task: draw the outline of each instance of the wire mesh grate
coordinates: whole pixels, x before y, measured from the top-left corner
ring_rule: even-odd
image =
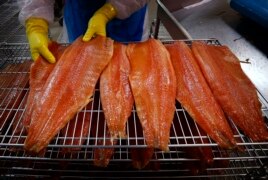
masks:
[[[22,175],[26,173],[33,176],[44,177],[51,176],[50,173],[64,177],[86,177],[90,173],[94,176],[100,176],[124,177],[132,175],[138,178],[137,172],[131,165],[133,148],[141,149],[145,149],[146,145],[135,108],[133,107],[132,113],[127,123],[126,131],[127,137],[118,140],[116,144],[110,145],[111,139],[104,135],[108,133],[103,111],[101,105],[99,88],[97,84],[93,97],[93,101],[76,114],[72,120],[73,124],[67,124],[66,128],[76,127],[80,123],[85,124],[85,120],[89,122],[87,136],[76,138],[60,131],[50,143],[43,154],[35,155],[29,155],[23,149],[24,142],[26,137],[24,128],[21,124],[29,91],[29,69],[31,64],[28,44],[0,44],[0,62],[4,62],[0,70],[0,162],[1,171],[4,171],[6,175]],[[170,152],[167,153],[159,150],[155,150],[148,169],[140,170],[140,177],[151,177],[153,172],[153,176],[165,177],[167,172],[169,176],[182,178],[193,177],[195,169],[190,168],[195,164],[202,166],[201,160],[193,157],[189,156],[189,152],[194,152],[194,148],[211,148],[213,153],[213,165],[205,165],[205,170],[198,174],[198,177],[214,177],[229,178],[234,177],[257,176],[256,173],[262,172],[266,165],[268,157],[268,142],[253,142],[247,137],[233,124],[234,128],[234,136],[242,150],[240,151],[231,151],[220,149],[215,142],[213,142],[191,118],[180,104],[176,101],[176,110],[170,132]],[[94,157],[94,150],[101,148],[114,148],[114,152],[108,168],[104,170],[93,166]],[[267,101],[260,96],[260,102],[262,102],[262,110],[267,124]],[[214,40],[205,40],[208,44],[220,45],[218,41]],[[77,140],[85,143],[79,145],[74,145]],[[70,149],[74,150],[66,153],[65,149]],[[185,41],[189,46],[192,41]],[[165,43],[172,43],[172,41],[164,42]],[[268,175],[263,172],[263,176]]]

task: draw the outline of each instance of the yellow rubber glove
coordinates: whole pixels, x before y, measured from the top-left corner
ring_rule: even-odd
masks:
[[[89,21],[87,30],[83,37],[83,41],[89,41],[93,36],[97,35],[106,36],[106,25],[109,21],[115,17],[117,13],[114,7],[109,3],[105,3],[99,10],[97,10]]]
[[[37,60],[38,56],[41,55],[49,62],[51,63],[55,63],[56,62],[55,58],[48,48],[48,45],[50,41],[48,37],[48,24],[44,19],[38,18],[29,18],[26,22],[26,32],[28,40],[30,47],[31,54],[34,61]]]

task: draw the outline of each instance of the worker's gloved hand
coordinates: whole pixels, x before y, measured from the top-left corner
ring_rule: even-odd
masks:
[[[97,35],[106,36],[106,25],[109,21],[115,17],[117,13],[114,7],[109,3],[105,3],[99,10],[97,10],[89,21],[87,30],[83,37],[83,41],[89,41],[93,36]]]
[[[55,58],[48,48],[48,45],[50,41],[48,37],[48,24],[44,19],[38,18],[29,18],[26,22],[26,32],[28,40],[30,47],[31,54],[34,61],[37,60],[38,56],[41,55],[49,62],[51,63],[55,63]]]

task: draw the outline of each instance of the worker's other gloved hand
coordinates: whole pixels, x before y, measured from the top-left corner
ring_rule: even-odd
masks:
[[[49,62],[51,63],[55,63],[55,58],[48,48],[48,45],[50,41],[48,37],[48,24],[44,19],[38,18],[29,18],[26,22],[26,32],[28,40],[30,47],[31,54],[34,61],[37,60],[38,56],[41,55]]]
[[[93,36],[97,35],[106,36],[106,25],[109,21],[115,17],[117,13],[114,7],[109,3],[105,3],[99,10],[97,10],[89,21],[87,30],[83,37],[83,41],[89,41]]]

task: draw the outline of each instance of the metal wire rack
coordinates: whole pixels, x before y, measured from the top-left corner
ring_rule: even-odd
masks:
[[[29,70],[31,63],[30,59],[29,48],[27,44],[0,44],[0,145],[0,174],[7,176],[15,176],[19,177],[27,174],[31,176],[48,177],[52,175],[64,177],[88,177],[88,176],[101,178],[110,177],[118,177],[122,178],[131,176],[134,178],[140,177],[147,178],[152,177],[187,178],[192,177],[229,178],[238,178],[267,177],[268,142],[254,142],[243,134],[231,120],[231,122],[238,145],[244,150],[240,151],[230,151],[219,148],[216,143],[207,136],[191,118],[181,105],[177,101],[176,106],[176,110],[170,132],[170,152],[166,153],[156,149],[148,167],[138,171],[131,167],[131,148],[138,148],[142,149],[146,148],[141,126],[136,113],[135,107],[133,107],[132,114],[128,121],[126,130],[127,138],[118,139],[118,143],[111,145],[109,142],[110,138],[106,136],[107,129],[99,95],[98,84],[96,87],[92,102],[78,113],[73,120],[75,128],[79,121],[83,123],[89,122],[87,136],[76,138],[73,136],[68,136],[62,132],[58,133],[42,155],[35,156],[27,154],[23,149],[23,144],[26,137],[24,130],[20,123],[22,119],[24,112],[29,89]],[[200,173],[193,175],[189,166],[200,163],[200,159],[187,156],[195,148],[205,148],[207,147],[211,148],[213,153],[213,164],[207,167]],[[94,150],[98,148],[114,148],[115,150],[109,165],[106,169],[95,167],[92,163],[94,160]],[[264,119],[267,124],[267,101],[259,94]],[[202,40],[210,44],[220,45],[219,41],[213,40]],[[64,153],[64,148],[78,148],[70,153]],[[80,145],[74,145],[75,140],[79,140],[85,142]],[[189,45],[193,41],[184,41]],[[172,43],[173,41],[162,42],[165,43]],[[70,122],[67,127],[71,127]]]

